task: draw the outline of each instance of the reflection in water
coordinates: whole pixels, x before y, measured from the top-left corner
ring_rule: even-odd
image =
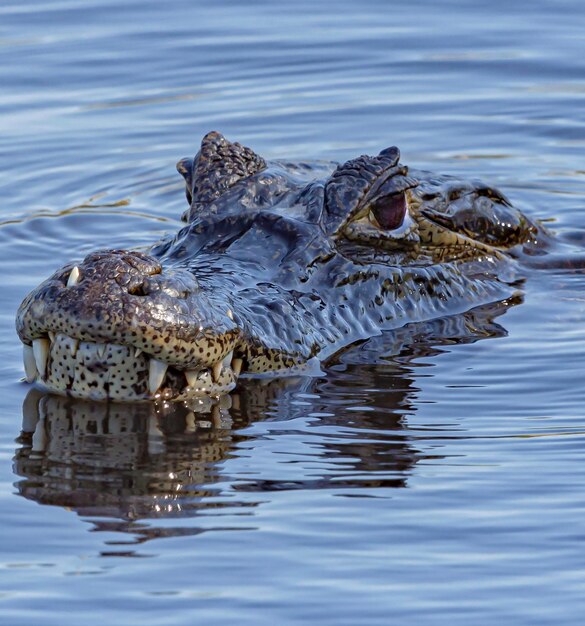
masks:
[[[21,445],[14,459],[16,473],[26,478],[16,484],[20,494],[41,503],[71,508],[84,517],[118,519],[114,524],[102,521],[94,522],[98,530],[114,530],[135,533],[140,541],[167,535],[198,534],[199,528],[151,528],[136,522],[141,519],[192,517],[199,510],[235,505],[211,500],[221,494],[214,484],[218,481],[219,469],[217,464],[229,456],[230,449],[243,438],[236,435],[237,430],[248,423],[240,410],[228,409],[230,402],[238,403],[237,397],[199,403],[158,406],[151,403],[124,404],[88,402],[47,395],[32,389],[23,404],[23,426],[19,441]],[[239,506],[254,505],[240,502]]]
[[[368,341],[340,355],[331,363],[326,377],[271,380],[243,380],[234,393],[218,400],[192,401],[187,404],[156,405],[151,403],[124,404],[88,402],[47,395],[32,389],[23,404],[23,424],[14,461],[15,472],[23,478],[16,483],[18,494],[41,503],[71,508],[84,518],[92,518],[96,530],[119,531],[133,534],[139,542],[158,537],[201,533],[205,528],[178,522],[208,512],[217,518],[213,528],[227,529],[221,522],[221,511],[228,509],[231,515],[253,516],[253,509],[266,499],[267,492],[297,489],[346,489],[354,496],[364,489],[404,488],[417,460],[435,455],[424,440],[409,433],[406,418],[414,413],[416,359],[437,355],[444,344],[469,342],[505,334],[505,330],[492,320],[517,301],[505,301],[458,315],[409,326]],[[286,477],[272,465],[275,476],[263,476],[262,466],[254,467],[255,452],[279,439],[281,444],[294,434],[295,450],[285,450],[279,464],[287,467]],[[244,472],[235,462],[244,455],[251,459]],[[262,423],[262,428],[244,428]],[[157,522],[164,518],[175,522]]]

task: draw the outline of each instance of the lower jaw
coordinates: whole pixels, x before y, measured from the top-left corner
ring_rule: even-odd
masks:
[[[128,385],[114,381],[100,385],[96,384],[75,383],[64,386],[57,376],[49,376],[45,379],[37,379],[33,384],[40,390],[77,399],[100,401],[135,402],[160,400],[167,401],[182,401],[199,398],[225,396],[237,386],[235,378],[217,383],[212,383],[202,380],[200,388],[191,389],[186,387],[180,390],[170,385],[163,384],[154,394],[142,389],[147,385]]]
[[[184,371],[171,367],[166,368],[159,363],[154,369],[151,358],[133,347],[114,344],[98,344],[90,342],[75,342],[75,350],[71,349],[73,339],[60,334],[45,341],[46,353],[44,367],[38,367],[39,363],[30,347],[25,346],[24,351],[27,380],[42,390],[74,398],[96,400],[136,402],[154,400],[179,401],[195,398],[220,396],[228,393],[235,388],[241,364],[234,361],[233,370],[231,357],[214,368],[195,370]]]

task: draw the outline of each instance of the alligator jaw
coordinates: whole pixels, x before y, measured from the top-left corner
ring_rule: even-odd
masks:
[[[46,390],[68,396],[98,400],[181,400],[193,397],[222,395],[232,390],[242,369],[242,359],[234,356],[233,350],[210,367],[200,367],[192,369],[180,369],[162,362],[133,347],[117,344],[80,341],[61,333],[51,335],[34,339],[31,345],[23,344],[23,354],[26,380]]]

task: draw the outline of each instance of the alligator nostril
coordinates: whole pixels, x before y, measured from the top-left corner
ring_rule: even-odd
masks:
[[[131,295],[138,296],[144,296],[148,295],[145,289],[145,287],[144,283],[136,283],[131,285],[128,289],[128,293]]]

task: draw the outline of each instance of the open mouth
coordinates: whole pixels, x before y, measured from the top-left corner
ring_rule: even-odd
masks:
[[[181,369],[163,362],[134,347],[118,344],[81,341],[64,334],[49,333],[47,337],[34,339],[31,346],[24,344],[23,354],[26,379],[51,392],[78,398],[87,398],[95,400],[122,400],[127,401],[160,399],[165,400],[179,400],[191,398],[225,394],[233,389],[242,370],[243,360],[232,351],[211,366],[194,369]]]

